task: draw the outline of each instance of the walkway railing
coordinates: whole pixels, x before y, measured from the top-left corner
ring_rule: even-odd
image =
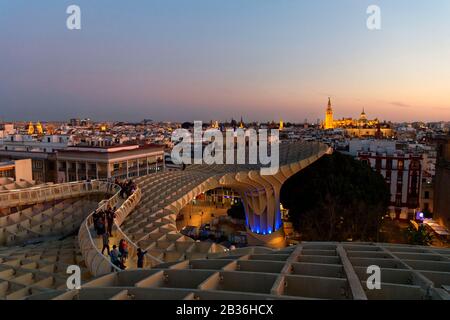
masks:
[[[5,191],[0,192],[0,207],[4,208],[50,201],[67,198],[82,196],[96,191],[100,191],[99,188],[104,188],[105,182],[97,180],[88,182],[86,181],[73,182],[60,184],[39,186],[24,189]]]
[[[114,270],[120,271],[119,268],[111,263],[109,257],[103,255],[92,237],[91,231],[94,226],[93,215],[96,211],[103,210],[109,207],[114,207],[119,203],[120,199],[119,195],[121,190],[120,186],[106,182],[102,182],[105,188],[105,192],[111,191],[114,195],[108,199],[101,202],[96,210],[92,211],[82,223],[78,233],[78,240],[81,252],[86,266],[94,277],[106,274]]]
[[[115,207],[119,204],[121,199],[119,195],[120,191],[119,186],[108,183],[110,189],[114,188],[115,194],[107,200],[101,202],[98,208],[89,214],[80,227],[78,238],[80,249],[86,265],[90,272],[95,277],[109,273],[112,271],[120,271],[122,270],[110,262],[110,258],[102,254],[96,242],[91,235],[94,229],[93,214],[97,211],[103,210],[109,207]],[[141,191],[138,187],[135,192],[124,201],[116,211],[115,226],[113,231],[116,238],[123,239],[129,243],[128,250],[129,262],[137,255],[137,247],[122,230],[120,226],[125,220],[128,215],[133,211],[138,204],[142,195]],[[147,254],[146,257],[147,266],[153,266],[163,262],[152,256]]]
[[[82,181],[59,184],[37,186],[25,189],[13,190],[0,192],[0,207],[4,208],[37,203],[82,196],[95,193],[111,194],[110,198],[101,202],[96,210],[92,211],[82,223],[78,233],[78,238],[80,249],[86,264],[92,275],[97,276],[111,272],[112,269],[119,271],[120,269],[113,265],[108,257],[102,254],[91,234],[94,225],[92,216],[95,211],[106,209],[108,207],[117,207],[121,200],[119,195],[120,191],[120,186],[113,184],[114,183],[98,180]],[[137,247],[119,227],[138,204],[141,198],[141,191],[139,188],[129,197],[124,201],[116,211],[115,230],[117,237],[127,240],[129,244],[129,257],[136,257]],[[147,254],[146,257],[146,266],[152,266],[163,262],[156,258]]]
[[[115,227],[115,232],[118,238],[126,240],[128,244],[128,250],[129,262],[133,261],[133,257],[137,257],[137,252],[138,246],[124,233],[120,227],[127,217],[138,204],[141,199],[142,193],[141,189],[137,187],[137,189],[122,205],[116,212]],[[156,265],[165,262],[149,254],[145,254],[144,267],[152,267]]]

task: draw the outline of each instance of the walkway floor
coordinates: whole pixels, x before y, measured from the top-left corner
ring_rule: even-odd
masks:
[[[97,234],[92,226],[90,232],[93,240],[99,250],[101,251],[103,247],[103,243],[102,236],[97,235]],[[121,239],[117,236],[116,228],[114,227],[112,232],[113,236],[109,238],[109,242],[110,250],[112,250],[113,245],[119,246],[119,243]],[[125,264],[127,270],[137,268],[137,264],[136,257],[128,257],[128,258]],[[117,204],[117,208],[119,208],[125,201],[125,199],[119,198],[119,200]],[[105,248],[103,255],[109,259],[109,256]]]

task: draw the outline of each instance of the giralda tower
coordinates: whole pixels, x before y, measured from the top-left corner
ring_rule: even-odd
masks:
[[[334,128],[333,123],[333,112],[331,104],[331,100],[329,97],[328,102],[328,107],[327,105],[325,120],[324,129],[332,129]]]

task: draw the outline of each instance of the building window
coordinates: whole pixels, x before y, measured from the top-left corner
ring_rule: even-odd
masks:
[[[401,207],[402,205],[402,198],[401,194],[397,194],[396,197],[396,205],[397,207]]]
[[[420,170],[420,162],[416,160],[417,161],[413,161],[411,165],[411,170]]]
[[[397,166],[398,170],[403,170],[404,168],[404,161],[402,160],[398,160],[398,164]]]
[[[390,158],[386,160],[386,169],[391,170],[392,168],[393,161],[392,158]]]
[[[425,191],[424,193],[424,197],[425,199],[429,199],[430,197],[429,191]]]
[[[381,170],[382,161],[381,158],[378,158],[377,157],[375,166],[376,170]]]
[[[15,176],[15,171],[13,170],[3,170],[5,171],[0,171],[0,177],[5,178],[14,178]]]
[[[33,161],[33,168],[36,169],[42,169],[43,167],[42,162],[38,160],[39,161]]]
[[[391,177],[391,171],[389,170],[387,171],[386,172],[386,179],[390,181]]]

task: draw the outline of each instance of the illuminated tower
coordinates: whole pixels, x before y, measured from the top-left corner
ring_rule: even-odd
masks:
[[[43,127],[39,121],[38,122],[36,125],[36,129],[38,134],[41,135],[44,133],[43,128]]]
[[[327,105],[325,120],[324,129],[332,129],[334,128],[333,121],[333,112],[331,104],[331,100],[329,97],[328,103],[328,107]]]
[[[284,123],[282,119],[280,119],[279,127],[279,131],[282,131],[284,128]]]
[[[34,133],[34,126],[32,122],[30,121],[29,125],[28,126],[28,135],[33,135]]]
[[[367,116],[366,116],[364,108],[363,108],[362,112],[360,116],[360,120],[363,122],[366,122],[367,120]]]

